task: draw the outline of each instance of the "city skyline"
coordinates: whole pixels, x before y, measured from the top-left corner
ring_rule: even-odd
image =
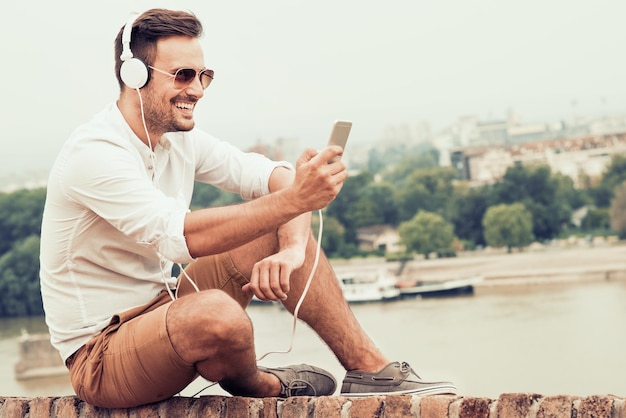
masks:
[[[511,109],[527,123],[570,119],[575,116],[600,117],[626,114],[626,86],[621,79],[625,59],[618,53],[626,43],[626,35],[620,28],[626,5],[616,0],[595,2],[567,1],[510,3],[493,0],[467,2],[447,0],[433,4],[394,0],[381,7],[356,1],[301,3],[286,0],[209,4],[193,1],[134,1],[131,6],[124,0],[89,4],[76,0],[9,2],[6,16],[13,16],[2,29],[1,51],[15,64],[2,67],[4,104],[0,178],[13,173],[48,169],[59,148],[74,128],[117,98],[118,89],[113,72],[113,39],[131,12],[153,7],[189,9],[198,15],[205,27],[203,43],[206,64],[216,70],[215,80],[196,109],[196,125],[245,149],[260,141],[270,143],[279,138],[297,138],[302,146],[323,147],[335,118],[354,121],[349,146],[379,141],[388,127],[429,123],[435,132],[468,114],[486,119],[504,119]]]

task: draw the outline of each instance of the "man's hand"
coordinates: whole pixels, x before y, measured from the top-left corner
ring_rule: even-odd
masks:
[[[305,213],[326,207],[337,195],[341,189],[344,181],[348,176],[345,164],[340,160],[330,163],[329,160],[341,154],[344,150],[338,146],[330,146],[319,152],[309,148],[301,155],[296,164],[296,173],[292,183],[283,190],[291,195],[286,202],[299,207]],[[256,263],[252,270],[249,283],[243,286],[244,291],[253,293],[259,299],[265,301],[276,301],[286,299],[290,288],[290,278],[293,271],[303,266],[307,239],[310,229],[310,215],[304,219],[306,225],[301,227],[293,221],[283,225],[278,231],[280,248],[278,252]]]
[[[330,163],[329,162],[332,158],[342,154],[343,150],[338,146],[329,146],[320,152],[310,149],[305,150],[296,163],[296,173],[294,182],[290,188],[295,195],[296,203],[306,208],[306,211],[310,211],[324,208],[331,203],[340,191],[348,175],[345,164],[340,160]]]
[[[242,287],[244,292],[253,292],[256,297],[264,301],[274,301],[283,300],[287,298],[290,287],[290,277],[292,272],[301,267],[304,261],[304,252],[295,248],[288,248],[280,251],[258,262],[254,265],[251,277],[249,283]]]

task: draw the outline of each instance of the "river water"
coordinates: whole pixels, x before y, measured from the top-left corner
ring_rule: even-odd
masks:
[[[479,287],[473,295],[438,299],[409,299],[383,303],[353,305],[353,311],[374,340],[391,359],[409,362],[425,380],[452,380],[458,387],[461,395],[496,398],[500,393],[531,392],[546,395],[568,394],[582,396],[597,394],[626,395],[626,280],[550,285]],[[46,331],[42,317],[16,320],[0,320],[0,396],[57,396],[74,394],[66,376],[17,382],[13,376],[13,365],[17,360],[17,338],[23,328],[32,333]],[[326,347],[305,324],[298,322],[292,351],[287,354],[272,354],[262,361],[262,365],[273,366],[306,362],[326,368],[341,382],[344,371]],[[289,314],[275,305],[254,306],[248,309],[254,323],[258,354],[289,348],[293,321]],[[186,396],[217,394],[225,394],[217,385],[203,390],[208,384],[200,378],[181,393]]]

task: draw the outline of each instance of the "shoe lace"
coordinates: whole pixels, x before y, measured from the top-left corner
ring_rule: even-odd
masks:
[[[421,378],[412,368],[408,363],[404,362],[402,362],[401,365],[401,371],[404,373],[411,373],[415,375],[418,379],[422,379]]]
[[[410,373],[414,374],[417,378],[421,380],[421,377],[413,370],[409,364],[405,362],[400,362],[400,371],[403,376],[400,380],[405,380]],[[373,375],[369,378],[374,381],[391,381],[395,380],[398,376],[387,376]],[[346,378],[359,379],[363,379],[364,375],[362,373],[354,372],[349,372],[346,374]]]
[[[284,387],[283,391],[284,395],[288,397],[297,395],[297,391],[300,390],[310,388],[313,392],[311,396],[317,396],[316,390],[314,386],[309,383],[308,381],[300,379],[293,379],[286,385]]]

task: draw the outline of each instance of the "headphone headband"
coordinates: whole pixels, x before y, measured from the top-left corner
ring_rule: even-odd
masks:
[[[147,67],[143,61],[137,58],[133,58],[133,54],[130,47],[132,30],[133,25],[139,14],[134,14],[127,22],[122,33],[122,53],[120,57],[122,64],[120,68],[120,77],[126,86],[133,89],[139,89],[143,87],[147,84],[149,77],[149,72]]]
[[[129,19],[124,27],[122,37],[122,44],[123,50],[120,58],[123,62],[133,57],[133,55],[130,46],[132,30],[133,25],[139,15],[140,14],[133,14]]]

